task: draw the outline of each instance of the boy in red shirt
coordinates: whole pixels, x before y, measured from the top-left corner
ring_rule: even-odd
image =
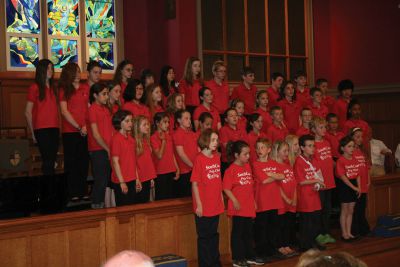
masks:
[[[339,131],[339,128],[338,119],[337,115],[333,113],[329,113],[326,118],[327,124],[327,131],[325,136],[326,140],[330,143],[331,146],[333,159],[336,161],[340,156],[339,148],[339,144],[340,140],[346,135],[343,132]]]
[[[340,129],[343,129],[345,123],[347,119],[347,115],[348,105],[351,100],[353,91],[354,89],[354,85],[352,81],[347,79],[348,80],[343,80],[339,82],[338,87],[337,86],[340,95],[339,96],[334,106],[333,107],[333,113],[334,113],[338,116],[339,126]]]
[[[278,106],[275,106],[271,108],[270,113],[272,118],[272,122],[273,122],[269,127],[267,131],[267,135],[269,139],[271,142],[275,142],[277,140],[284,140],[289,133],[289,132],[286,126],[283,121],[283,112],[282,108]]]
[[[214,106],[218,109],[219,114],[223,114],[226,109],[228,108],[230,91],[228,84],[225,80],[226,74],[226,67],[224,61],[215,61],[212,67],[212,70],[214,78],[212,80],[205,82],[205,86],[211,89],[214,96]]]
[[[271,86],[266,90],[268,94],[269,103],[268,104],[268,108],[271,108],[278,105],[278,100],[280,97],[280,89],[282,84],[284,80],[284,76],[280,73],[278,72],[274,72],[276,73],[272,73],[271,78]]]
[[[310,134],[310,123],[313,117],[312,114],[311,110],[308,108],[303,108],[300,114],[301,124],[301,125],[296,132],[296,135],[299,137],[303,135]]]
[[[255,103],[257,91],[257,87],[252,83],[254,83],[255,75],[254,70],[250,67],[246,66],[242,71],[241,78],[242,76],[243,83],[242,83],[238,86],[234,88],[232,94],[230,98],[231,100],[238,99],[242,100],[244,102],[245,106],[244,114],[249,115],[254,111],[255,107]]]
[[[311,102],[310,89],[306,87],[307,81],[307,77],[306,73],[302,71],[298,71],[295,76],[294,80],[296,83],[296,96],[297,100],[300,104],[303,107],[307,107]]]
[[[219,153],[215,153],[218,147],[218,133],[211,129],[207,129],[201,133],[197,143],[201,150],[194,161],[191,177],[193,196],[193,205],[195,216],[196,231],[198,236],[197,240],[198,258],[198,266],[221,266],[219,250],[219,236],[218,231],[219,215],[224,212],[224,206],[222,192],[222,185],[220,168],[221,168]]]
[[[324,118],[326,117],[328,113],[328,109],[323,102],[322,97],[322,93],[321,89],[313,87],[310,92],[312,100],[312,102],[308,107],[311,111],[313,116],[316,116]]]
[[[297,210],[300,214],[299,231],[300,249],[305,251],[311,248],[316,248],[322,250],[326,248],[318,244],[315,240],[320,230],[321,222],[320,224],[321,217],[320,213],[321,209],[320,197],[318,192],[321,187],[326,187],[320,174],[320,168],[313,156],[315,151],[314,141],[314,137],[310,135],[305,135],[299,138],[299,145],[302,153],[296,160],[294,166],[294,173],[298,183],[298,197]]]
[[[322,104],[326,106],[328,108],[328,112],[333,112],[333,107],[336,101],[335,98],[329,95],[327,95],[328,91],[328,80],[323,78],[319,78],[321,79],[317,79],[315,86],[321,90],[322,94]]]
[[[314,156],[316,160],[318,160],[324,180],[325,188],[321,188],[319,191],[322,209],[321,212],[321,230],[316,240],[321,244],[329,243],[333,243],[336,241],[330,234],[330,227],[329,225],[332,201],[332,190],[336,187],[334,177],[334,162],[332,156],[331,146],[329,142],[324,139],[326,132],[326,122],[324,118],[319,117],[315,117],[311,123],[311,129],[315,137],[315,152]]]

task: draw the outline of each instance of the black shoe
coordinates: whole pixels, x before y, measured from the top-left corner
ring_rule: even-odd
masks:
[[[247,264],[256,265],[261,266],[259,265],[264,265],[266,263],[263,258],[256,257],[254,258],[248,259],[246,260]]]
[[[341,240],[346,243],[350,243],[354,241],[352,238],[347,238],[347,239],[343,237],[341,237]]]

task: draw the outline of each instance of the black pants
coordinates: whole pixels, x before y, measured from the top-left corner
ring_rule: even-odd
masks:
[[[175,172],[170,172],[172,173],[160,174],[159,174],[155,180],[155,200],[160,200],[173,198],[173,186],[175,174]]]
[[[174,181],[174,193],[176,198],[189,197],[192,195],[190,179],[191,177],[191,172],[188,172],[190,173],[181,174],[178,180]]]
[[[41,167],[43,175],[53,175],[55,172],[54,167],[55,169],[55,163],[57,158],[57,154],[59,145],[59,128],[44,128],[42,129],[38,129],[34,130],[34,134],[37,141],[38,147],[41,155],[42,161],[42,167]]]
[[[278,215],[277,210],[267,210],[269,211],[258,212],[255,219],[254,232],[255,237],[254,237],[256,248],[257,255],[261,257],[270,256],[276,253],[277,245],[277,235],[279,232]]]
[[[220,261],[219,244],[219,236],[218,229],[219,219],[219,215],[211,217],[199,217],[195,214],[195,220],[197,236],[198,262],[198,267],[213,267],[222,266]]]
[[[90,155],[92,163],[92,172],[94,180],[92,191],[92,204],[100,204],[104,203],[105,195],[105,190],[107,186],[110,179],[111,172],[111,168],[109,158],[107,152],[104,150],[99,150],[95,151],[90,151]]]
[[[329,234],[330,234],[330,218],[332,207],[332,189],[329,189],[325,190],[320,190],[319,192],[321,204],[321,227],[320,234],[324,235]]]
[[[300,248],[303,249],[309,249],[315,246],[317,244],[316,243],[315,239],[320,231],[321,217],[320,219],[321,213],[319,209],[318,211],[308,212],[299,212],[300,217],[299,226],[299,232]]]
[[[355,205],[352,224],[352,234],[355,235],[367,235],[370,231],[370,227],[368,222],[366,218],[367,195],[366,193],[362,193],[360,197],[357,201]]]
[[[142,190],[136,194],[136,199],[135,203],[146,203],[150,201],[150,194],[151,184],[151,180],[147,180],[149,181],[142,182]]]
[[[293,247],[297,245],[296,234],[296,213],[292,212],[287,212],[281,215],[278,215],[278,220],[280,231],[279,229],[279,234],[277,239],[278,247]]]
[[[252,218],[248,217],[233,216],[232,219],[231,242],[232,259],[234,260],[241,261],[247,259],[251,259],[255,257],[255,253],[253,247],[253,241],[252,234],[253,234],[252,230],[253,222]]]
[[[121,187],[120,184],[115,183],[111,183],[114,190],[115,196],[116,206],[120,206],[134,204],[136,201],[136,181],[134,180],[126,183],[128,190],[127,194],[122,193]]]
[[[67,176],[68,192],[68,196],[71,198],[76,197],[82,197],[86,194],[87,190],[87,180],[89,161],[87,138],[86,136],[81,136],[81,134],[76,132],[76,133],[62,133],[63,140],[64,156],[64,166],[65,172]]]

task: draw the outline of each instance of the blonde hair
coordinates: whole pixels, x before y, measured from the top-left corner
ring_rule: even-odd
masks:
[[[272,145],[269,139],[263,137],[259,137],[261,138],[258,138],[255,144],[256,147],[258,143],[261,143],[265,145],[266,147],[271,148]]]
[[[213,73],[217,71],[219,67],[226,67],[225,63],[223,62],[225,61],[219,60],[218,60],[214,62],[212,66],[212,71]]]
[[[297,154],[296,155],[292,149],[295,140],[299,141],[298,140],[299,138],[295,135],[291,135],[291,134],[286,136],[285,141],[288,144],[289,148],[289,152],[288,159],[291,166],[293,166],[297,156],[298,156],[299,153]]]
[[[276,161],[278,157],[278,153],[280,149],[285,146],[289,146],[287,142],[282,140],[278,140],[273,143],[271,151],[270,156],[271,159]]]
[[[311,122],[310,123],[310,129],[316,129],[317,126],[323,124],[327,124],[327,121],[323,118],[318,116],[314,116]]]
[[[362,261],[356,258],[350,254],[346,252],[339,252],[330,254],[327,252],[323,252],[316,250],[309,250],[302,254],[296,266],[297,267],[367,267],[367,265]]]
[[[133,120],[133,132],[132,132],[134,139],[135,137],[136,145],[136,153],[137,155],[141,155],[142,154],[144,150],[144,146],[143,143],[146,142],[149,144],[150,144],[150,129],[148,134],[143,134],[140,130],[140,126],[142,122],[142,121],[146,120],[149,124],[149,128],[150,127],[150,123],[147,117],[146,117],[142,115],[138,115],[140,116],[136,116]]]

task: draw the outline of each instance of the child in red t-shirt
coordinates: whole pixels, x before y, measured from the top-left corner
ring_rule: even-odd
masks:
[[[337,88],[340,94],[337,99],[333,107],[333,108],[332,112],[336,114],[338,118],[339,128],[342,129],[344,128],[344,125],[347,119],[347,115],[348,105],[351,101],[352,95],[354,89],[354,85],[352,81],[348,79],[339,82]]]
[[[337,115],[333,113],[329,113],[326,118],[327,124],[327,131],[325,137],[327,141],[331,144],[332,152],[333,159],[336,161],[341,155],[339,151],[339,143],[342,138],[346,136],[345,135],[342,131],[339,131],[339,128],[338,119]]]
[[[175,113],[180,110],[184,110],[185,108],[183,95],[175,92],[170,94],[166,100],[166,112],[169,118],[169,132],[172,137],[172,135],[176,128],[175,117]]]
[[[218,110],[219,114],[223,114],[225,110],[229,107],[229,101],[230,91],[229,86],[226,80],[227,67],[223,61],[219,60],[214,62],[212,67],[213,79],[205,82],[205,86],[209,88],[212,92],[214,96],[214,107]]]
[[[213,121],[213,116],[208,112],[204,112],[200,114],[199,119],[199,127],[197,131],[198,135],[199,137],[200,135],[200,133],[207,129],[212,129]]]
[[[351,136],[346,136],[340,140],[340,149],[342,156],[338,160],[336,164],[336,173],[340,180],[338,180],[339,197],[341,204],[340,222],[342,233],[342,240],[346,242],[352,242],[356,237],[352,235],[351,230],[354,208],[356,201],[361,196],[359,161],[353,156],[354,148],[354,142]]]
[[[278,172],[284,175],[284,179],[278,181],[280,189],[280,195],[284,205],[278,211],[279,232],[278,239],[278,249],[283,255],[292,256],[297,254],[293,248],[297,242],[296,239],[295,224],[297,200],[297,189],[296,191],[297,184],[292,167],[288,164],[289,146],[285,141],[277,141],[272,145],[271,157],[278,165]]]
[[[141,190],[141,184],[138,178],[136,163],[136,150],[135,141],[130,134],[132,130],[132,115],[130,111],[122,110],[118,110],[114,115],[112,119],[113,126],[117,132],[112,137],[110,149],[112,168],[112,180],[116,204],[118,206],[134,204],[136,200],[136,193]]]
[[[301,106],[303,108],[308,106],[311,102],[310,90],[307,86],[306,88],[307,82],[307,76],[305,72],[303,71],[298,71],[294,77],[294,81],[296,85],[296,96],[297,100]]]
[[[278,105],[282,108],[285,122],[288,129],[290,133],[295,134],[298,129],[300,125],[300,114],[303,107],[302,103],[297,99],[296,92],[294,87],[294,83],[290,81],[285,81],[282,86],[280,93],[281,93],[281,97],[279,101],[278,100]]]
[[[244,103],[244,112],[246,115],[250,115],[254,111],[255,107],[256,96],[257,92],[257,88],[254,84],[255,75],[254,70],[250,67],[244,67],[242,71],[241,76],[243,83],[233,89],[232,94],[230,98],[232,100],[237,99],[241,99]]]
[[[278,72],[274,72],[271,76],[271,85],[266,91],[268,94],[269,103],[268,104],[268,108],[272,108],[274,106],[278,105],[278,100],[280,97],[280,89],[284,80],[284,75]]]
[[[247,126],[247,120],[245,115],[244,114],[244,101],[243,101],[240,99],[233,99],[231,102],[231,108],[234,108],[237,112],[238,117],[238,121],[237,125],[238,129],[242,130],[242,131],[246,132]]]
[[[278,247],[278,242],[277,242],[279,230],[278,215],[278,210],[284,207],[284,204],[280,194],[279,180],[284,179],[284,175],[278,172],[278,163],[268,158],[271,148],[271,144],[269,140],[265,138],[259,138],[256,142],[256,148],[258,159],[253,162],[253,171],[256,184],[256,193],[255,197],[257,205],[257,210],[254,228],[255,234],[255,243],[258,256],[262,258],[274,255]],[[279,248],[279,253],[284,256],[289,253],[283,248]]]
[[[225,119],[225,125],[220,129],[219,134],[221,146],[221,162],[222,168],[221,170],[222,176],[228,165],[228,161],[226,151],[226,149],[228,142],[232,142],[245,139],[246,133],[244,130],[237,127],[238,121],[237,110],[230,108],[225,111],[224,115]]]
[[[151,138],[151,145],[153,153],[153,159],[156,169],[157,175],[157,179],[155,179],[155,200],[169,199],[173,197],[173,182],[179,178],[179,168],[174,153],[173,141],[169,131],[169,117],[167,113],[163,112],[155,113],[154,120],[155,131]]]
[[[307,250],[311,248],[323,249],[326,248],[322,246],[315,241],[316,238],[319,233],[321,224],[321,214],[320,216],[321,206],[318,190],[325,187],[322,176],[320,173],[320,168],[314,157],[315,148],[314,143],[314,137],[310,135],[304,135],[299,138],[300,149],[302,153],[297,158],[294,165],[294,171],[298,184],[298,197],[297,210],[300,215],[299,231],[300,247],[301,250]]]
[[[369,173],[370,166],[370,162],[366,159],[368,158],[367,154],[363,145],[363,132],[361,128],[353,128],[350,134],[355,144],[355,149],[353,153],[353,157],[359,162],[360,174],[360,185],[361,195],[358,199],[354,208],[353,220],[352,225],[352,234],[364,236],[370,233],[370,227],[368,222],[366,218],[366,214],[367,196],[370,183],[370,171]]]
[[[110,111],[113,115],[119,110],[121,109],[121,105],[120,101],[121,97],[121,86],[112,81],[108,83],[109,93],[109,98],[107,104]]]
[[[148,107],[150,112],[151,117],[151,121],[155,113],[160,112],[164,112],[163,104],[162,99],[162,94],[161,87],[155,84],[148,85],[150,86],[145,87],[145,95],[146,99],[145,102]]]
[[[254,186],[254,182],[250,165],[249,166],[250,148],[246,142],[239,140],[228,145],[228,155],[234,160],[225,172],[223,182],[223,189],[228,198],[228,205],[227,214],[232,217],[231,244],[232,258],[234,266],[249,266],[246,264],[254,264],[261,265],[265,263],[261,258],[257,258],[253,249],[252,219],[256,215],[255,211]]]
[[[335,98],[327,94],[328,92],[329,87],[328,86],[328,80],[324,78],[320,78],[318,79],[317,79],[315,84],[316,88],[320,89],[322,94],[322,104],[326,106],[328,108],[328,112],[333,112],[333,106],[334,106],[336,101]]]
[[[263,118],[263,126],[261,131],[266,134],[269,127],[272,123],[272,120],[271,115],[269,111],[268,105],[269,101],[269,96],[266,90],[261,90],[257,92],[256,97],[256,108],[255,113],[256,113],[260,114]]]
[[[145,203],[150,201],[150,191],[153,186],[154,188],[154,180],[157,176],[155,168],[152,157],[152,151],[150,143],[150,124],[148,119],[144,116],[141,115],[134,118],[133,125],[133,135],[135,139],[136,143],[136,161],[138,172],[138,177],[142,185],[142,189],[137,195],[137,203]]]
[[[259,138],[267,138],[267,135],[263,132],[261,131],[263,127],[263,117],[258,113],[252,113],[248,118],[248,132],[245,139],[248,144],[249,144],[250,150],[250,163],[258,159],[257,158],[256,147],[256,143]]]
[[[146,105],[142,104],[144,103],[144,89],[142,84],[140,80],[134,79],[129,81],[128,85],[127,85],[123,94],[124,103],[122,107],[122,109],[128,110],[132,113],[134,118],[135,117],[141,115],[146,117],[150,120],[151,115],[149,109]]]
[[[289,164],[292,168],[294,165],[295,161],[300,154],[299,139],[299,137],[295,135],[287,135],[285,139],[286,143],[288,143],[289,147],[288,159],[287,159],[285,163]]]
[[[275,106],[271,108],[270,112],[272,119],[272,124],[268,127],[267,134],[268,138],[271,142],[275,142],[277,140],[284,140],[285,138],[289,133],[288,129],[283,121],[283,112],[282,108],[278,106]]]
[[[308,108],[303,108],[300,114],[301,124],[301,125],[296,132],[296,135],[300,137],[300,136],[308,134],[311,134],[310,129],[310,123],[313,117],[311,110]]]
[[[332,156],[331,146],[329,142],[324,139],[326,132],[326,122],[324,118],[319,117],[315,117],[311,123],[311,129],[314,134],[315,138],[315,151],[314,155],[315,159],[319,161],[319,163],[324,180],[325,187],[320,189],[319,192],[322,207],[321,212],[321,229],[320,233],[317,237],[317,241],[321,244],[329,243],[333,243],[336,241],[330,234],[330,226],[329,226],[331,210],[332,200],[332,193],[334,188],[336,187],[334,177],[334,162]]]
[[[215,130],[219,130],[221,127],[220,116],[217,109],[216,108],[213,104],[214,100],[214,96],[211,90],[207,87],[202,87],[199,92],[199,96],[201,103],[195,110],[193,114],[193,115],[194,124],[196,132],[199,128],[199,118],[202,112],[209,112],[212,116],[213,117],[213,121],[212,128]]]
[[[133,63],[128,60],[122,60],[118,65],[115,71],[113,79],[115,82],[120,84],[121,88],[121,96],[123,96],[129,80],[132,78],[134,71],[133,67]],[[122,106],[124,103],[124,99],[120,99]]]
[[[321,89],[315,87],[311,89],[310,94],[311,94],[312,102],[308,107],[311,111],[313,116],[316,117],[316,116],[324,118],[327,116],[328,112],[329,112],[327,107],[323,103],[322,93]]]
[[[184,97],[184,102],[187,109],[191,114],[200,103],[199,98],[199,91],[203,85],[203,80],[201,70],[201,62],[199,58],[195,57],[188,57],[185,64],[183,77],[179,83],[178,90]]]
[[[191,177],[193,196],[193,206],[195,214],[195,220],[197,236],[198,260],[199,266],[221,266],[219,250],[219,236],[218,231],[219,215],[224,212],[224,206],[222,194],[222,182],[220,169],[221,167],[219,154],[215,153],[218,147],[218,133],[211,129],[206,129],[200,136],[197,143],[201,150],[194,161]]]
[[[175,197],[186,197],[191,196],[190,178],[194,160],[198,154],[197,141],[197,135],[192,131],[191,118],[189,111],[185,110],[181,110],[176,112],[175,116],[178,126],[173,135],[174,147],[175,145],[176,158],[179,167],[180,173],[179,179],[175,183],[174,187]]]

